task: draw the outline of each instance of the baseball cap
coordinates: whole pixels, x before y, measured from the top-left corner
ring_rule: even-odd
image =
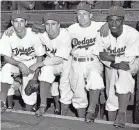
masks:
[[[53,20],[59,22],[60,22],[60,18],[57,13],[49,13],[45,15],[44,14],[43,20],[44,22],[48,20]]]
[[[125,16],[125,12],[123,7],[116,5],[118,6],[113,6],[109,8],[108,13],[107,17],[108,16],[119,16],[124,17]]]
[[[80,3],[77,7],[77,11],[80,10],[84,10],[90,12],[92,12],[91,9],[90,5],[85,3]]]
[[[17,19],[15,18],[20,18],[27,19],[27,16],[25,12],[21,10],[16,10],[18,11],[13,11],[12,16],[12,20]]]

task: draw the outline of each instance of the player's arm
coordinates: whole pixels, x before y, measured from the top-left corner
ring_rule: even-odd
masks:
[[[44,59],[46,60],[39,62],[38,62],[31,66],[30,69],[32,73],[37,69],[42,67],[45,66],[51,66],[61,64],[63,62],[63,58],[59,57],[51,57],[53,58],[48,57],[46,58]]]
[[[21,63],[18,61],[17,61],[11,57],[4,55],[4,58],[6,62],[14,66],[16,66],[19,67],[17,66]]]
[[[7,35],[6,37],[5,32],[0,40],[0,54],[2,54],[4,56],[5,62],[13,65],[18,67],[23,74],[24,75],[28,75],[29,74],[29,70],[27,66],[20,62],[15,60],[15,59],[12,58],[12,49],[10,45],[10,40],[11,40]]]
[[[46,58],[43,62],[44,65],[46,66],[53,65],[57,65],[62,63],[63,62],[63,58],[59,57],[55,57],[49,58],[50,57]]]
[[[119,57],[115,57],[115,62],[118,63],[122,61],[129,62],[131,63],[135,58],[137,56],[139,56],[139,34],[135,29],[129,30],[131,29],[127,30],[128,32],[126,38],[126,42],[125,40],[126,43],[125,52],[124,56]]]
[[[33,80],[37,80],[39,75],[40,69],[41,68],[37,68],[33,77]],[[43,60],[43,56],[38,56],[37,58],[37,62],[36,63],[44,61]]]
[[[100,24],[100,29],[97,31],[100,32],[100,36],[103,37],[107,37],[109,32],[109,30],[108,23],[106,22],[98,22],[96,23]]]
[[[137,73],[139,69],[139,56],[138,56],[136,57],[135,58],[135,59],[131,65],[130,63],[130,71],[133,76],[135,76]]]
[[[110,46],[105,44],[107,43],[104,42],[104,38],[100,36],[100,32],[99,31],[96,37],[96,41],[95,44],[92,49],[92,54],[97,56],[100,61],[101,62],[106,66],[110,68],[110,66],[111,62],[109,61],[105,61],[101,60],[100,55],[100,53],[105,52],[103,51],[107,49],[107,46]]]
[[[30,73],[29,70],[29,69],[24,63],[17,61],[11,57],[4,55],[5,62],[15,66],[19,68],[23,75],[26,76]]]

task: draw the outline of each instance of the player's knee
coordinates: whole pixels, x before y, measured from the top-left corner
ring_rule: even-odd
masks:
[[[55,75],[53,73],[53,66],[45,66],[43,67],[42,67],[40,76],[38,77],[39,81],[45,81],[43,82],[53,83],[54,79],[55,79]]]
[[[14,81],[12,76],[10,75],[13,73],[18,73],[19,71],[20,70],[16,67],[12,65],[7,63],[7,64],[4,65],[1,71],[1,81],[0,82],[11,84],[13,84],[13,80]]]
[[[101,74],[100,74],[96,72],[91,72],[91,73],[90,77],[87,81],[86,89],[89,90],[89,89],[96,90],[100,90],[104,89],[104,82],[102,77]],[[93,81],[93,82],[92,83],[92,81]]]

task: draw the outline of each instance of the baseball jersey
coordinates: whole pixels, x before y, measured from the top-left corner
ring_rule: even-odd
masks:
[[[88,27],[82,28],[84,27],[80,27],[79,23],[76,23],[70,26],[68,29],[69,32],[72,40],[72,42],[71,42],[73,47],[72,54],[73,56],[80,57],[88,57],[92,55],[92,47],[94,46],[96,39],[97,33],[99,32],[97,32],[101,27],[104,23],[105,22],[99,22],[91,21],[91,25]],[[73,48],[78,48],[76,49]]]
[[[0,49],[0,54],[2,54],[13,58],[18,61],[26,61],[30,60],[35,57],[37,56],[41,56],[45,54],[45,51],[39,39],[37,38],[35,33],[31,31],[31,29],[30,28],[26,28],[26,34],[22,39],[17,36],[15,32],[9,37],[4,34],[3,35],[1,39],[0,40],[0,47],[1,45],[2,49]]]
[[[115,63],[120,63],[122,61],[130,62],[130,63],[134,62],[135,58],[135,56],[138,56],[139,54],[139,32],[137,31],[133,28],[127,25],[123,25],[123,30],[122,34],[118,37],[116,38],[112,35],[110,31],[107,37],[100,37],[100,34],[98,34],[96,41],[96,45],[94,46],[93,53],[97,55],[99,55],[99,52],[103,52],[104,50],[108,52],[110,54],[115,55]],[[108,61],[104,62],[107,66],[110,66],[110,62],[106,62]]]
[[[47,33],[45,31],[42,35],[40,32],[39,36],[40,40],[42,43],[45,49],[46,53],[49,57],[56,57],[54,56],[60,57],[67,60],[69,57],[69,55],[71,51],[71,40],[69,34],[67,30],[63,28],[61,28],[60,31],[59,35],[56,38],[52,39],[49,38]]]

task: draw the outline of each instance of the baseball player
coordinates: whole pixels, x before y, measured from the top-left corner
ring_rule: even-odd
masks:
[[[96,104],[98,104],[98,102],[100,91],[104,89],[104,85],[102,76],[103,68],[103,67],[98,58],[92,53],[92,49],[95,44],[95,43],[97,32],[104,23],[105,22],[99,22],[91,21],[92,15],[91,11],[91,7],[88,4],[82,3],[77,6],[77,18],[79,23],[76,23],[72,25],[68,28],[68,30],[72,39],[72,44],[73,48],[71,53],[72,57],[72,65],[71,69],[70,78],[72,89],[74,93],[72,100],[73,106],[77,109],[79,117],[83,118],[85,117],[86,122],[93,122],[97,115],[95,111],[96,107]],[[88,106],[87,91],[89,91],[89,106]],[[87,105],[88,107],[87,112],[86,111]],[[85,115],[85,111],[86,113],[86,118]]]
[[[27,110],[31,110],[32,107],[36,102],[37,95],[36,92],[33,93],[29,96],[28,97],[25,93],[26,84],[27,85],[29,80],[33,79],[34,81],[37,80],[38,72],[40,70],[35,70],[37,71],[32,74],[30,74],[30,72],[29,67],[37,61],[41,61],[42,59],[42,57],[45,53],[45,51],[42,45],[41,44],[39,39],[37,39],[36,35],[32,32],[30,28],[26,28],[27,22],[27,18],[26,14],[22,11],[15,11],[12,13],[12,17],[11,22],[13,26],[14,30],[13,34],[10,37],[5,35],[5,32],[3,35],[1,39],[0,38],[0,43],[2,47],[0,54],[3,54],[5,59],[6,63],[2,68],[1,73],[1,99],[4,103],[5,105],[7,94],[8,92],[10,95],[14,95],[15,89],[14,91],[13,85],[15,81],[14,80],[12,76],[14,74],[18,74],[22,73],[23,78],[22,79],[21,87],[19,87],[21,94],[23,99],[26,104]],[[9,93],[8,91],[9,89]]]
[[[55,13],[49,14],[44,16],[44,23],[47,31],[42,34],[40,32],[40,40],[41,40],[44,47],[45,47],[46,53],[46,57],[44,61],[43,62],[39,62],[31,66],[30,69],[34,72],[38,67],[42,67],[41,69],[41,73],[38,79],[39,79],[40,83],[40,92],[41,102],[40,107],[36,113],[38,117],[44,114],[45,113],[46,103],[46,99],[48,96],[48,90],[52,83],[54,82],[55,78],[56,75],[60,75],[60,84],[59,88],[60,92],[61,112],[62,115],[66,115],[68,108],[70,103],[71,105],[72,92],[69,82],[69,75],[71,63],[70,57],[69,55],[71,51],[71,41],[67,30],[65,29],[60,29],[60,21],[59,16]],[[56,91],[55,91],[56,93],[58,92]]]
[[[51,84],[51,88],[50,92],[52,97],[53,97],[55,106],[54,113],[55,114],[59,115],[61,114],[60,110],[59,95],[60,97],[59,88],[59,76],[56,76],[56,77],[55,81]],[[32,31],[35,32],[36,37],[39,37],[40,34],[38,33],[44,33],[45,31],[45,25],[39,22],[35,22],[32,26]],[[13,93],[12,93],[9,91],[7,99],[8,104],[8,108],[11,109],[13,108]],[[5,32],[6,36],[10,36],[8,37],[12,36],[12,35],[14,31],[14,29],[12,25],[10,28],[8,28]],[[15,89],[15,93],[16,95],[19,94],[17,95],[21,94],[17,92],[19,92],[19,82],[14,82],[14,85],[11,87]],[[33,109],[33,111],[37,111],[35,110],[36,108],[36,106],[34,106]],[[29,89],[28,93],[30,93],[32,90]],[[28,89],[28,85],[26,88]],[[24,106],[23,109],[25,109]]]
[[[109,120],[115,120],[114,122],[114,126],[119,127],[125,127],[126,117],[126,111],[130,97],[131,96],[129,95],[134,93],[134,88],[135,82],[133,78],[132,77],[133,73],[135,75],[137,72],[139,64],[139,60],[135,58],[138,56],[139,49],[138,51],[139,41],[139,33],[133,28],[124,24],[124,20],[125,14],[124,9],[120,6],[114,6],[109,9],[107,19],[108,25],[110,30],[108,36],[106,37],[101,37],[99,34],[96,40],[96,44],[94,47],[94,54],[99,55],[101,61],[105,64],[106,68],[106,86],[107,96],[108,98],[106,104],[106,110],[108,110],[109,116]],[[115,115],[118,108],[119,110],[116,117],[116,115]],[[115,116],[110,116],[113,115]]]

